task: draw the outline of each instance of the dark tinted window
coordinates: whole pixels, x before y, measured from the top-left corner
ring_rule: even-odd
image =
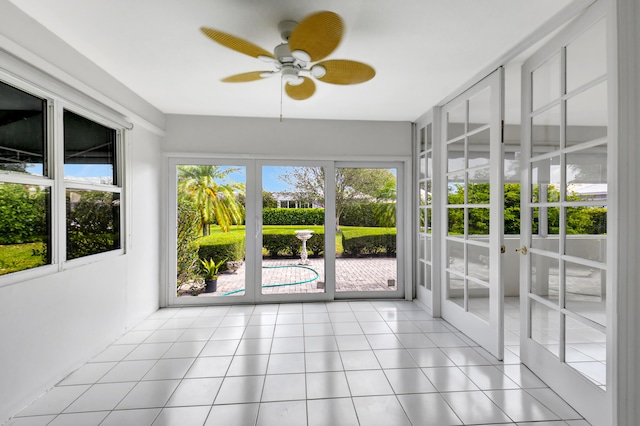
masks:
[[[7,84],[0,82],[0,171],[32,174],[41,176],[47,174],[46,163],[46,101],[17,89]]]
[[[116,130],[102,125],[71,112],[64,110],[64,173],[65,179],[69,179],[104,184],[116,184],[115,171],[115,152]]]

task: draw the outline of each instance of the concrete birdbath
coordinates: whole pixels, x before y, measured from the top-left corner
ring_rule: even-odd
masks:
[[[296,230],[295,233],[297,238],[301,240],[302,242],[301,260],[300,265],[308,265],[309,263],[308,258],[308,254],[306,248],[306,241],[310,239],[313,233],[313,230]]]

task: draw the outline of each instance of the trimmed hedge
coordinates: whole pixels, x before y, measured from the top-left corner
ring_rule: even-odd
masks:
[[[263,225],[324,225],[324,208],[265,208],[263,211]]]
[[[391,203],[368,203],[364,204],[353,204],[345,206],[340,219],[340,226],[373,227],[385,226],[381,221],[380,212],[386,209],[384,208],[390,206],[394,215],[395,215],[395,204]],[[386,226],[393,225],[391,224],[386,224]]]
[[[246,245],[243,228],[242,232],[238,232],[218,233],[200,238],[195,242],[199,245],[198,252],[198,258],[203,259],[210,258],[217,262],[226,258],[228,261],[237,260],[243,260],[245,255],[245,249]],[[220,269],[221,272],[227,270],[226,263]]]
[[[390,257],[396,257],[396,228],[356,228],[350,229],[346,228],[342,228],[342,233],[343,255],[349,257],[355,257],[367,255],[381,255],[385,254]]]
[[[282,256],[295,256],[300,253],[302,246],[302,242],[297,238],[293,229],[285,229],[268,229],[263,231],[263,248],[267,251],[269,256],[273,257]],[[315,232],[307,242],[307,251],[310,256],[319,257],[324,251],[324,233]]]

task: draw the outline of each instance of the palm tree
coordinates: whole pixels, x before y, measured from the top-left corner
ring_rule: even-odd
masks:
[[[223,232],[228,232],[230,225],[242,223],[244,215],[244,207],[238,202],[237,194],[245,191],[245,184],[224,180],[232,173],[238,170],[214,165],[180,165],[178,169],[178,190],[191,198],[198,210],[200,223],[203,235],[208,235],[208,225],[216,221]]]

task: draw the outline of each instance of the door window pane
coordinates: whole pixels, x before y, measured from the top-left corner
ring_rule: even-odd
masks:
[[[432,149],[432,143],[433,139],[432,134],[432,125],[433,124],[429,123],[426,128],[426,150],[428,151]]]
[[[0,171],[29,174],[42,176],[47,175],[46,124],[46,101],[15,88],[0,81]]]
[[[468,211],[469,218],[468,221],[468,235],[484,235],[488,236],[490,233],[490,208],[469,208]]]
[[[486,129],[478,133],[468,136],[468,167],[478,167],[488,165],[490,164],[490,129]]]
[[[531,163],[532,203],[543,202],[560,202],[560,156],[555,157],[539,160]]]
[[[450,110],[447,114],[447,140],[451,140],[463,135],[466,131],[466,101],[464,101],[459,104]]]
[[[489,87],[472,97],[469,101],[469,124],[468,133],[480,127],[486,126],[490,123],[491,109],[491,88]]]
[[[465,274],[464,249],[464,243],[450,240],[447,240],[447,268],[451,270],[455,271],[461,274]]]
[[[470,276],[488,283],[490,279],[490,255],[489,248],[485,247],[468,244],[468,275]]]
[[[561,95],[560,84],[560,56],[558,52],[542,65],[532,72],[532,112],[549,103],[554,100],[558,99]]]
[[[606,74],[607,68],[606,23],[604,18],[591,27],[566,47],[566,67],[567,93],[593,80]]]
[[[565,325],[566,330],[565,359],[567,364],[578,371],[597,385],[605,388],[606,384],[606,334],[599,330],[573,318],[566,316]]]
[[[566,146],[572,146],[581,143],[603,138],[607,136],[608,117],[608,89],[607,82],[605,81],[578,94],[568,99],[566,103],[566,118],[567,122],[566,135]]]
[[[465,204],[465,173],[459,173],[457,174],[451,174],[447,176],[448,182],[448,204]]]
[[[470,204],[490,204],[490,171],[489,167],[484,169],[474,170],[469,172],[467,181],[468,183],[468,198],[467,202]]]
[[[555,151],[560,150],[560,106],[558,105],[534,116],[531,120],[531,156],[533,157]]]
[[[111,192],[67,189],[66,194],[67,251],[66,256],[67,260],[114,250],[121,248],[120,227],[120,194]]]
[[[559,235],[560,211],[560,207],[541,207],[532,209],[532,247],[538,249],[552,252],[559,253]]]
[[[465,143],[464,139],[455,142],[447,143],[447,172],[455,171],[464,169],[466,164],[465,159]]]
[[[565,254],[586,259],[602,262],[606,262],[606,254],[607,238],[606,231],[607,211],[606,206],[586,206],[582,207],[567,207],[566,211],[567,235],[565,237]]]
[[[0,275],[7,274],[33,268],[51,263],[50,216],[50,188],[42,186],[8,183],[0,183]]]
[[[242,166],[219,165],[178,165],[177,170],[177,294],[182,297],[195,296],[203,297],[222,296],[241,296],[245,294],[246,280],[246,268],[244,262],[246,252],[245,205],[246,168]],[[262,200],[270,204],[276,201],[266,194]]]
[[[325,264],[324,255],[325,233],[324,187],[325,171],[324,167],[272,166],[262,166],[262,188],[263,194],[267,193],[277,200],[277,208],[263,208],[262,247],[262,294],[325,293]]]
[[[560,281],[559,272],[559,260],[551,257],[539,255],[531,253],[530,257],[531,265],[531,273],[530,277],[531,285],[531,293],[551,301],[558,303],[559,299],[559,285]]]
[[[64,110],[64,177],[71,180],[113,185],[117,184],[115,163],[116,151],[116,131],[72,112]]]
[[[489,322],[490,318],[490,288],[484,285],[467,279],[468,287],[468,311],[472,313],[485,322]]]
[[[531,316],[530,320],[531,326],[531,338],[543,347],[557,357],[559,357],[560,333],[560,314],[556,311],[551,309],[535,300],[531,300]]]
[[[570,310],[582,316],[600,324],[606,326],[606,270],[591,267],[570,262],[565,262],[565,307]]]
[[[448,228],[447,235],[460,236],[465,235],[465,208],[447,208],[448,220]]]
[[[606,200],[608,188],[607,181],[607,160],[606,145],[600,145],[572,153],[566,155],[566,179],[567,183],[566,192],[566,197],[567,201],[589,200]]]
[[[397,244],[396,213],[397,191],[397,168],[336,168],[336,211],[345,213],[340,218],[340,228],[337,235],[342,251],[337,246],[336,261],[336,291],[363,292],[367,291],[384,292],[397,292]],[[425,226],[428,226],[428,217],[425,217]],[[428,193],[428,187],[423,190]]]
[[[423,179],[427,177],[427,165],[426,154],[420,154],[418,162],[419,162],[419,179]]]
[[[447,299],[459,306],[464,308],[465,299],[464,294],[464,283],[465,281],[463,277],[453,273],[447,272],[446,276],[447,292]]]

